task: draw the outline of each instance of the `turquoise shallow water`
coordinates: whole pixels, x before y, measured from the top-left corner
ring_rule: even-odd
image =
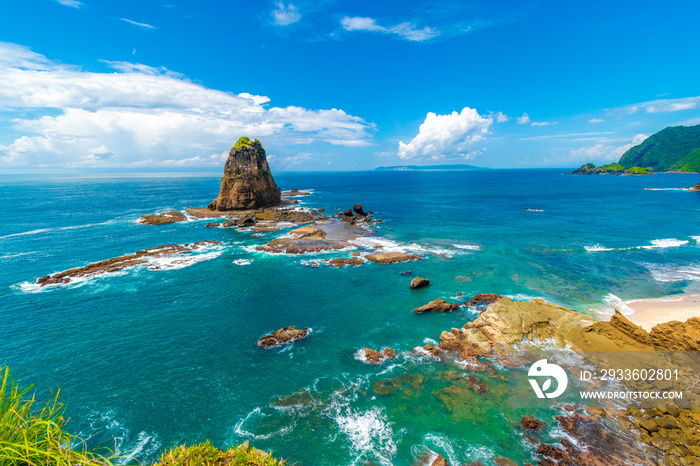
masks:
[[[674,190],[648,190],[644,187],[673,188],[696,185],[697,175],[659,175],[651,177],[565,176],[554,170],[488,170],[449,172],[379,172],[276,174],[281,188],[309,188],[314,194],[300,199],[304,205],[333,212],[359,202],[385,221],[366,243],[426,255],[416,263],[339,269],[302,267],[309,257],[274,256],[250,250],[273,237],[251,238],[248,232],[204,228],[205,220],[161,226],[142,226],[135,221],[145,213],[207,204],[218,194],[218,176],[60,177],[0,177],[0,323],[0,365],[8,365],[22,384],[34,383],[47,398],[50,390],[61,386],[68,402],[69,428],[95,445],[110,444],[126,461],[153,461],[162,449],[209,439],[221,447],[247,440],[304,465],[379,464],[409,465],[429,448],[458,463],[504,455],[520,461],[531,461],[534,450],[512,427],[523,413],[504,406],[505,387],[490,379],[488,395],[479,396],[446,378],[444,371],[457,368],[454,362],[433,363],[410,355],[410,349],[476,317],[468,310],[442,315],[415,315],[411,309],[436,298],[457,300],[456,293],[496,292],[519,299],[539,297],[586,312],[608,311],[623,300],[697,291],[700,278],[700,193]],[[164,263],[160,271],[141,267],[71,285],[39,289],[31,284],[37,277],[149,247],[208,239],[224,242],[180,264]],[[310,338],[286,347],[262,352],[253,345],[261,335],[288,325],[313,328]],[[358,348],[391,346],[401,354],[397,362],[381,367],[367,366],[354,358]],[[372,390],[375,381],[397,376],[398,391],[383,396]],[[431,279],[429,288],[410,291],[406,270]],[[313,257],[349,257],[349,251]]]

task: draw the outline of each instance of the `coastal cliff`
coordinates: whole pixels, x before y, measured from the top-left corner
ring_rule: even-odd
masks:
[[[255,209],[279,204],[281,200],[281,192],[273,178],[267,161],[265,151],[261,143],[256,138],[253,142],[247,137],[241,137],[231,149],[225,165],[218,197],[208,205],[209,210],[220,211]]]

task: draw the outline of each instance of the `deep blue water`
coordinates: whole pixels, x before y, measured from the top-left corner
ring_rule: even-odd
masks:
[[[255,446],[306,465],[375,464],[409,465],[429,447],[455,462],[486,460],[501,454],[523,462],[534,458],[531,446],[507,426],[517,424],[520,413],[503,408],[500,388],[493,387],[488,403],[464,394],[456,398],[448,393],[440,372],[457,367],[452,363],[429,362],[409,354],[412,348],[476,317],[467,310],[441,315],[415,315],[411,309],[436,298],[457,300],[456,293],[494,292],[520,299],[539,297],[589,313],[609,311],[622,300],[653,297],[698,290],[700,275],[700,192],[643,189],[688,187],[698,183],[697,175],[666,174],[649,177],[563,176],[560,170],[487,170],[479,171],[315,173],[275,175],[280,188],[313,189],[313,194],[301,199],[303,205],[335,212],[359,202],[384,221],[368,244],[425,255],[420,262],[388,265],[367,264],[359,268],[302,267],[311,258],[350,257],[349,251],[306,257],[275,256],[251,251],[250,246],[267,242],[277,234],[252,239],[249,232],[205,228],[205,220],[161,226],[140,225],[136,219],[147,213],[205,205],[218,193],[218,176],[0,177],[0,359],[23,384],[35,384],[43,398],[60,386],[68,407],[68,429],[88,439],[88,445],[108,444],[128,462],[155,460],[162,449],[209,439],[220,448],[250,439]],[[206,239],[223,241],[223,245],[203,252],[188,263],[156,270],[140,267],[70,285],[39,288],[31,284],[40,276],[151,247]],[[288,325],[313,328],[311,337],[285,348],[263,351],[253,345],[261,335]],[[358,348],[391,346],[402,356],[392,365],[372,368],[354,358]],[[371,391],[375,380],[403,375],[406,389],[384,397]],[[432,281],[429,288],[409,291],[407,269]],[[233,264],[238,259],[252,261],[247,265]]]

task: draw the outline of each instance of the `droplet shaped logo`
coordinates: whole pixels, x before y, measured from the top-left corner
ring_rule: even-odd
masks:
[[[530,384],[538,398],[555,398],[561,395],[566,389],[568,384],[568,380],[565,370],[556,364],[548,363],[546,359],[541,359],[533,364],[528,371],[528,376],[533,377],[548,377],[544,381],[541,387],[536,379],[529,379]],[[548,392],[552,384],[552,377],[557,381],[556,391]]]

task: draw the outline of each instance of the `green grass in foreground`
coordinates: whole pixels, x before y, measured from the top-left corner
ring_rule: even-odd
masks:
[[[10,376],[7,366],[2,375],[2,384],[0,388],[0,464],[4,466],[28,466],[41,465],[64,466],[80,464],[82,466],[104,466],[109,461],[101,455],[74,446],[83,444],[80,439],[66,432],[63,427],[66,421],[63,416],[64,406],[59,401],[60,389],[56,394],[54,399],[45,405],[38,405],[33,394],[29,397],[30,386],[22,390]]]
[[[82,440],[62,429],[67,420],[63,417],[65,409],[64,405],[59,402],[60,390],[56,392],[54,399],[45,405],[40,405],[36,402],[34,393],[30,394],[32,386],[21,389],[10,375],[9,368],[5,367],[3,371],[0,367],[0,375],[2,382],[0,389],[0,466],[111,466],[117,458],[112,455],[106,457],[95,451],[87,450]],[[269,453],[250,447],[248,442],[225,451],[216,448],[209,442],[188,447],[180,446],[162,454],[156,466],[284,466],[284,461],[275,460]]]

